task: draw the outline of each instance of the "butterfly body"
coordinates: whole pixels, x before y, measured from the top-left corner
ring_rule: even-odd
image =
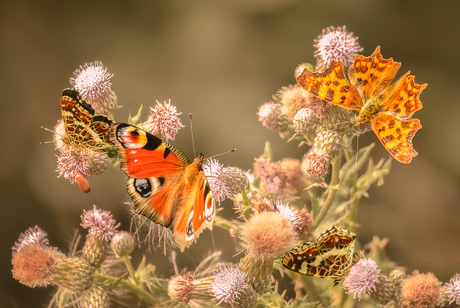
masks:
[[[414,112],[421,109],[422,105],[419,99],[420,94],[428,84],[419,85],[414,82],[414,77],[406,73],[396,82],[391,84],[401,65],[399,62],[394,62],[392,58],[384,60],[380,53],[380,47],[378,47],[370,57],[356,56],[353,64],[348,70],[348,81],[344,72],[343,63],[336,61],[332,61],[330,66],[322,73],[311,72],[302,65],[298,67],[295,74],[298,84],[313,95],[321,99],[351,111],[360,113],[354,125],[360,125],[370,122],[372,129],[389,153],[399,162],[408,163],[418,154],[413,148],[412,139],[416,132],[422,127],[419,120],[411,118]]]
[[[212,228],[212,224],[215,214],[215,203],[210,189],[202,168],[204,158],[201,154],[191,162],[187,158],[184,154],[170,144],[139,128],[125,123],[112,124],[111,140],[116,145],[120,160],[120,167],[128,177],[127,184],[127,190],[135,205],[135,211],[166,227],[172,226],[175,239],[182,251],[195,240],[204,228]]]
[[[62,117],[67,137],[66,135],[62,140],[74,149],[79,151],[86,150],[91,150],[101,152],[107,151],[112,145],[110,139],[110,125],[113,122],[106,117],[101,115],[95,115],[95,112],[91,105],[84,101],[78,91],[71,89],[64,89],[62,93],[60,103]]]

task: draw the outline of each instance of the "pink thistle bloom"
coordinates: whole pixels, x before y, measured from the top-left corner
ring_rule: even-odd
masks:
[[[352,32],[346,32],[346,26],[337,28],[331,27],[323,30],[323,32],[315,41],[314,47],[317,49],[314,55],[317,57],[318,61],[322,63],[324,67],[328,67],[332,61],[341,61],[345,67],[349,66],[352,64],[357,53],[363,51],[363,49],[358,42],[358,37],[355,37]]]
[[[75,183],[76,179],[75,178],[77,174],[81,174],[85,179],[90,175],[91,159],[87,154],[86,151],[80,151],[70,150],[68,151],[60,151],[60,156],[56,155],[58,162],[58,169],[55,171],[59,172],[58,178],[62,176],[66,179],[70,180],[71,183]]]
[[[86,229],[89,229],[88,236],[92,234],[96,235],[98,238],[107,242],[111,240],[112,236],[116,233],[115,229],[119,227],[120,223],[116,224],[116,222],[109,211],[105,211],[98,209],[94,204],[93,209],[88,211],[84,210],[81,216],[82,221],[81,226]]]
[[[87,63],[74,71],[75,78],[70,78],[70,82],[88,103],[95,109],[96,113],[108,114],[117,108],[117,99],[115,94],[112,90],[110,80],[113,76],[113,74],[108,73],[107,70],[100,61],[96,61],[93,63]]]
[[[203,170],[206,176],[212,192],[215,199],[219,202],[223,201],[226,198],[233,198],[237,194],[241,192],[246,184],[246,176],[241,169],[234,167],[225,167],[216,160],[214,159],[207,159],[203,166]]]
[[[360,300],[363,293],[368,295],[372,292],[376,290],[376,284],[379,280],[380,271],[376,262],[370,258],[368,259],[363,258],[356,263],[350,270],[348,275],[344,281],[343,286],[347,294],[354,293],[353,298],[357,296],[359,300]]]
[[[180,118],[178,116],[182,113],[177,113],[177,107],[172,105],[170,99],[168,103],[164,102],[163,105],[157,101],[157,105],[151,109],[151,113],[148,118],[146,122],[142,123],[140,126],[149,132],[155,135],[162,134],[166,140],[174,140],[177,133],[180,128],[184,127],[181,122]]]
[[[41,229],[41,228],[36,225],[35,227],[32,227],[26,230],[24,233],[20,234],[18,241],[16,242],[12,248],[13,252],[13,255],[23,248],[25,246],[33,245],[42,246],[47,246],[49,245],[49,241],[47,237],[47,233]]]
[[[288,204],[284,204],[279,200],[275,200],[274,205],[275,209],[282,215],[283,215],[292,227],[296,229],[301,227],[302,222],[301,218],[296,209]]]
[[[451,304],[455,301],[456,305],[460,305],[460,276],[459,274],[455,274],[445,286],[445,290],[448,295],[449,300],[449,304]]]

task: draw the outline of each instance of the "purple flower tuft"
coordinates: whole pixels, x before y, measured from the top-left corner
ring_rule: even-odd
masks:
[[[93,210],[85,211],[85,209],[81,217],[82,222],[81,226],[86,229],[89,229],[88,235],[95,234],[98,238],[107,242],[111,240],[112,236],[116,233],[115,229],[119,227],[120,223],[116,224],[116,221],[112,218],[112,214],[108,211],[98,210],[94,204],[93,206]]]
[[[178,116],[182,113],[177,113],[177,107],[172,105],[170,99],[168,103],[164,102],[163,105],[157,101],[157,105],[151,109],[151,113],[146,122],[139,125],[149,132],[155,135],[162,134],[166,140],[174,140],[177,133],[180,128],[184,127],[181,122],[180,118]]]
[[[23,248],[25,246],[32,245],[43,246],[43,245],[47,246],[49,245],[49,241],[47,238],[47,233],[41,229],[41,228],[36,225],[35,227],[32,227],[26,230],[24,233],[20,234],[18,241],[16,242],[12,248],[13,252],[13,255]]]
[[[455,274],[445,286],[446,293],[448,293],[449,303],[450,304],[454,303],[455,301],[456,305],[460,305],[460,276],[459,274]]]
[[[356,263],[350,270],[349,274],[344,281],[343,286],[347,294],[354,293],[353,298],[357,296],[360,301],[362,293],[369,294],[376,289],[376,284],[379,279],[380,271],[376,262],[371,259],[367,259],[363,258]]]

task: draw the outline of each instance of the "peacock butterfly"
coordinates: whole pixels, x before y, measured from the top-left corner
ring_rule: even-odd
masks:
[[[153,221],[166,227],[173,226],[173,234],[176,242],[182,251],[194,241],[205,228],[211,229],[215,214],[215,202],[209,185],[202,168],[204,159],[202,153],[191,162],[187,158],[183,153],[168,143],[153,135],[135,126],[124,123],[116,123],[111,126],[111,141],[116,146],[120,161],[120,166],[127,176],[127,190],[135,205],[136,213],[144,215]]]

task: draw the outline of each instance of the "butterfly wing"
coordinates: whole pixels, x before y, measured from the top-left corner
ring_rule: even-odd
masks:
[[[299,85],[313,95],[325,101],[350,110],[359,111],[362,105],[362,99],[357,89],[346,79],[342,63],[337,61],[332,61],[331,65],[323,73],[315,73],[311,72],[303,65],[298,66],[295,73],[296,79]]]
[[[314,276],[316,275],[316,269],[313,265],[316,259],[321,258],[319,250],[315,243],[310,242],[306,242],[293,249],[287,253],[282,257],[282,262],[283,266],[293,271],[295,271],[305,275]]]
[[[372,55],[368,57],[357,55],[352,66],[348,70],[348,76],[350,80],[358,89],[363,95],[365,101],[374,96],[379,95],[386,90],[389,85],[393,80],[401,65],[399,62],[394,62],[392,58],[384,60],[380,53],[380,46],[378,46]]]
[[[379,113],[375,118],[371,119],[371,125],[373,130],[383,145],[396,160],[402,163],[410,163],[413,157],[417,156],[418,154],[413,148],[412,139],[416,132],[422,127],[418,119],[414,119],[402,121],[392,115],[383,113]]]
[[[215,202],[211,191],[203,171],[201,169],[203,158],[201,155],[195,159],[193,163],[187,166],[179,186],[182,193],[181,199],[178,204],[174,221],[174,236],[182,251],[195,240],[204,229],[208,228],[212,229],[212,225],[215,214]]]
[[[94,116],[95,112],[91,105],[84,101],[81,96],[76,90],[70,89],[64,89],[61,96],[61,112],[67,136],[64,140],[72,147],[77,150],[86,150],[103,151],[112,146],[110,140],[110,126],[113,122],[104,116]]]

